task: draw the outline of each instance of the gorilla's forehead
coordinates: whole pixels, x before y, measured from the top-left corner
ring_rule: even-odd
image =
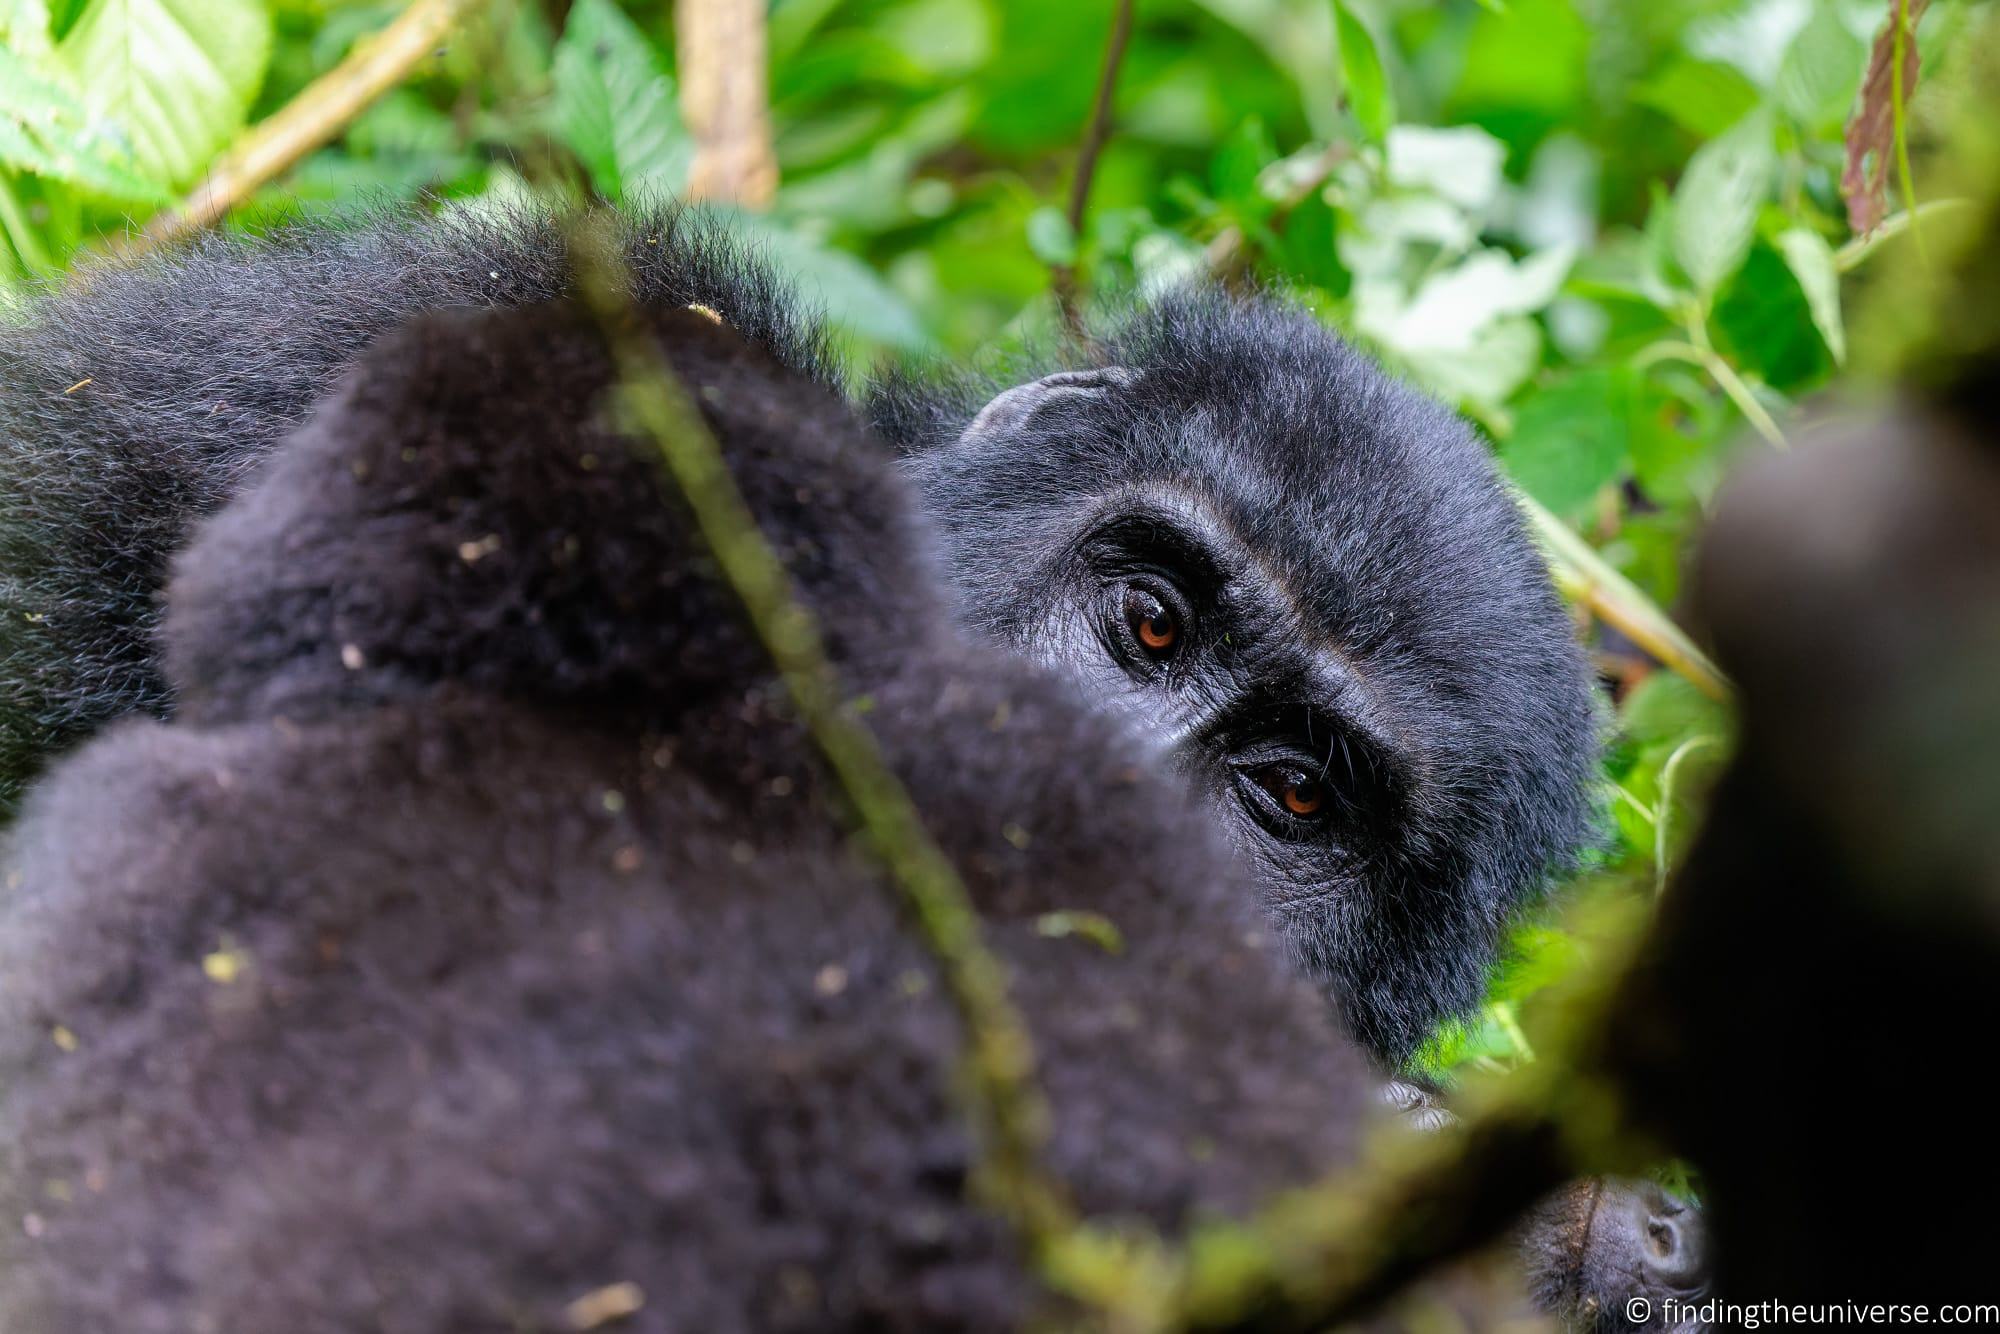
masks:
[[[1198,495],[1282,579],[1287,596],[1352,654],[1407,675],[1413,671],[1449,696],[1487,694],[1496,672],[1528,665],[1495,644],[1542,641],[1545,651],[1558,651],[1568,636],[1542,566],[1482,444],[1447,410],[1387,376],[1372,362],[1300,311],[1196,296],[1168,303],[1142,317],[1110,351],[1113,359],[1141,373],[1126,392],[1101,398],[1102,428],[1123,446],[1097,455],[1127,484],[1167,483],[1183,494]]]

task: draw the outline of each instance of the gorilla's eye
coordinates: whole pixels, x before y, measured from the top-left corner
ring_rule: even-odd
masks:
[[[1329,806],[1329,795],[1326,785],[1318,778],[1291,764],[1267,765],[1256,772],[1255,779],[1289,815],[1299,820],[1316,821],[1325,814]]]
[[[1140,646],[1152,657],[1163,660],[1174,655],[1181,638],[1181,629],[1177,616],[1158,596],[1144,588],[1133,585],[1126,588],[1123,598],[1123,609],[1127,625]]]

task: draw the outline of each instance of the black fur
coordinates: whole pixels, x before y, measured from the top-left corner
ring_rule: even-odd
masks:
[[[1093,364],[1124,371],[1100,386],[1061,376],[1050,393],[968,433],[967,425],[998,386],[967,379],[940,389],[922,379],[886,381],[873,401],[878,424],[906,447],[966,616],[981,629],[1021,643],[1182,737],[1181,753],[1257,865],[1297,953],[1335,992],[1359,1037],[1388,1060],[1401,1061],[1440,1021],[1468,1014],[1480,1000],[1507,922],[1543,894],[1585,841],[1596,726],[1587,667],[1543,566],[1482,444],[1448,411],[1396,383],[1304,312],[1271,302],[1195,292],[1134,313],[1099,340]],[[1161,572],[1187,594],[1191,617],[1221,626],[1158,680],[1114,666],[1095,622],[1078,628],[1077,602],[1136,567]],[[1232,773],[1272,744],[1297,755],[1344,792],[1345,818],[1300,836],[1247,814]],[[1090,545],[1133,518],[1174,529],[1168,542],[1147,534],[1099,561]]]
[[[635,1284],[644,1304],[619,1330],[1005,1329],[1045,1301],[1003,1228],[967,1199],[968,1143],[950,1093],[959,1035],[927,954],[901,925],[890,887],[845,838],[839,804],[650,455],[620,436],[603,400],[608,361],[587,323],[560,307],[426,316],[382,344],[181,557],[167,600],[166,658],[179,716],[119,723],[58,768],[15,825],[0,923],[0,1325],[17,1334],[431,1334],[581,1328],[571,1303],[611,1284]],[[695,313],[655,323],[829,638],[839,672],[970,887],[1036,1036],[1053,1111],[1051,1161],[1083,1207],[1180,1225],[1341,1161],[1366,1096],[1365,1064],[1256,929],[1254,909],[1178,787],[1146,771],[1128,734],[1022,665],[953,637],[885,453],[836,401]],[[1122,947],[1037,927],[1055,910],[1102,913]]]
[[[193,523],[235,494],[273,444],[298,425],[367,347],[415,313],[444,308],[526,304],[556,299],[570,288],[561,228],[548,216],[527,213],[500,219],[448,214],[417,226],[388,225],[341,230],[301,225],[260,242],[209,234],[171,257],[89,271],[0,333],[0,683],[0,813],[49,757],[133,709],[164,715],[173,701],[150,645],[168,562]],[[667,306],[704,303],[792,368],[826,384],[835,378],[821,327],[771,275],[697,215],[669,212],[632,221],[625,251],[641,301]]]
[[[1014,400],[977,441],[959,435],[1002,383],[891,378],[873,396],[878,422],[906,448],[965,620],[1025,645],[1087,689],[1180,743],[1168,762],[1189,769],[1259,875],[1297,956],[1337,995],[1357,1034],[1387,1063],[1401,1063],[1431,1029],[1476,1007],[1509,920],[1539,897],[1585,836],[1594,734],[1587,675],[1557,600],[1481,445],[1447,412],[1397,385],[1300,311],[1199,293],[1132,315],[1104,335],[1101,362],[1131,375]],[[156,588],[191,519],[215,508],[371,340],[415,310],[544,301],[567,289],[559,228],[543,218],[458,218],[338,234],[302,229],[270,245],[209,241],[188,257],[94,275],[0,340],[0,803],[11,798],[47,755],[133,707],[164,714],[172,698],[148,651]],[[1110,573],[1076,557],[1106,523],[1138,512],[1182,540],[1226,547],[1215,584],[1236,617],[1228,648],[1178,692],[1139,689],[1088,622]],[[707,304],[781,361],[824,384],[836,379],[817,323],[759,265],[747,264],[691,215],[634,219],[629,247],[642,302]],[[1275,838],[1243,771],[1248,756],[1276,748],[1336,787],[1342,819],[1303,837]]]

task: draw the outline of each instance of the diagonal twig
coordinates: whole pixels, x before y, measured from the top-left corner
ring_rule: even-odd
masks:
[[[802,720],[915,920],[966,1031],[972,1103],[984,1159],[979,1179],[992,1204],[1016,1229],[1031,1256],[1043,1261],[1076,1225],[1067,1197],[1040,1161],[1046,1116],[1027,1027],[1010,1001],[1003,966],[981,941],[979,922],[959,874],[935,841],[865,725],[843,703],[817,627],[727,469],[715,437],[640,321],[612,225],[604,214],[581,219],[571,230],[570,247],[579,293],[607,338],[619,378],[619,402],[637,433],[659,450],[727,584],[739,599]]]

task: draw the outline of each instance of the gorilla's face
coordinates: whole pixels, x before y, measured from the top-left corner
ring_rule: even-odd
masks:
[[[1104,705],[1132,716],[1152,743],[1141,761],[1172,765],[1191,777],[1254,868],[1296,954],[1335,993],[1358,1036],[1389,1061],[1404,1058],[1436,1022],[1476,1006],[1506,918],[1581,841],[1594,741],[1587,675],[1560,606],[1483,449],[1451,415],[1401,388],[1304,316],[1270,307],[1199,302],[1162,308],[1113,349],[1114,365],[1047,376],[996,395],[957,433],[911,459],[964,618],[1064,672]]]

